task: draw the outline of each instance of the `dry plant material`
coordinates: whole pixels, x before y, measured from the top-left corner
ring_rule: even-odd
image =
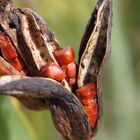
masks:
[[[75,55],[73,49],[70,47],[62,49],[54,34],[48,27],[42,18],[33,11],[27,8],[15,8],[10,0],[1,0],[0,3],[0,74],[0,91],[1,95],[8,95],[16,98],[26,107],[33,110],[43,110],[49,108],[52,114],[52,118],[56,127],[66,140],[90,140],[96,133],[99,127],[102,116],[102,103],[100,81],[101,72],[108,56],[109,56],[111,48],[111,38],[112,16],[112,0],[99,0],[93,12],[85,30],[81,43],[79,53],[79,60],[78,64],[74,61]]]

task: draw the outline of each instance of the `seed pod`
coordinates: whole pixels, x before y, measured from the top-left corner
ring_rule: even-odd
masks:
[[[62,85],[56,81],[50,79],[44,78],[30,78],[28,81],[27,77],[23,77],[19,76],[19,77],[12,76],[6,77],[4,76],[0,78],[0,82],[1,88],[0,93],[12,96],[16,98],[25,106],[30,109],[35,110],[40,110],[50,108],[52,115],[53,120],[56,127],[61,133],[65,139],[70,140],[75,140],[73,139],[82,140],[86,140],[90,139],[90,132],[89,123],[84,109],[79,101],[74,94],[73,95],[71,91],[66,80],[61,81]],[[34,12],[29,9],[17,9],[11,5],[10,12],[8,7],[6,11],[0,14],[0,20],[1,32],[3,32],[9,37],[21,58],[22,58],[26,66],[30,73],[29,76],[33,77],[34,76],[41,76],[40,69],[44,66],[49,62],[54,62],[52,63],[58,64],[52,52],[56,49],[60,49],[59,45],[56,40],[53,33],[49,30],[47,26],[41,18]],[[11,88],[16,88],[14,85],[11,85],[14,80],[17,87],[15,94]],[[10,65],[15,72],[17,70]],[[7,68],[6,64],[4,62],[4,67]],[[8,74],[9,71],[3,71]],[[26,86],[27,90],[24,90]]]
[[[4,33],[10,41],[25,64],[25,66],[21,65],[21,69],[19,71],[19,67],[13,67],[11,63],[6,62],[0,53],[0,62],[3,66],[3,69],[0,65],[0,75],[10,75],[14,74],[18,76],[4,76],[0,77],[0,93],[3,94],[12,96],[16,98],[29,109],[40,110],[49,108],[52,114],[52,118],[56,127],[61,133],[66,140],[90,140],[93,135],[95,135],[96,131],[99,126],[102,115],[102,105],[100,85],[100,76],[103,64],[104,64],[110,51],[110,47],[112,20],[112,0],[99,0],[92,14],[84,34],[81,44],[79,54],[78,71],[76,75],[75,65],[73,60],[74,56],[73,52],[71,48],[65,49],[61,48],[54,34],[48,27],[41,17],[31,10],[26,8],[16,8],[12,5],[10,0],[2,0],[0,3],[0,33]],[[57,69],[60,65],[66,73],[66,79],[64,79],[64,73],[57,73],[56,78],[49,75],[56,74],[50,70],[48,73],[48,62],[51,62]],[[42,76],[43,72],[50,78],[34,78],[34,76]],[[29,74],[28,77],[21,76],[21,74],[26,74],[26,70]],[[3,47],[5,43],[0,37],[0,44],[3,43]],[[77,89],[78,97],[75,96]],[[45,70],[41,69],[46,66]],[[76,82],[75,86],[72,85]],[[77,78],[75,80],[75,74]]]
[[[93,135],[95,134],[97,129],[99,128],[101,119],[102,117],[102,99],[101,94],[100,79],[100,75],[103,68],[103,66],[106,60],[110,53],[111,47],[111,37],[112,17],[112,0],[99,0],[97,5],[91,16],[91,19],[90,19],[85,31],[84,35],[82,39],[79,54],[79,62],[78,67],[79,65],[78,78],[77,80],[78,88],[80,88],[90,82],[96,83],[97,87],[96,86],[97,94],[97,102],[99,110],[98,119],[97,124],[93,127],[95,128],[91,128],[92,130]]]

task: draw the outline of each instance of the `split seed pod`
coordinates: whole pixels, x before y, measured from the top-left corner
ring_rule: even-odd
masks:
[[[19,55],[24,62],[29,74],[26,76],[22,76],[13,66],[0,56],[0,91],[1,95],[7,95],[12,96],[16,98],[29,109],[38,110],[47,109],[49,108],[52,114],[52,118],[56,127],[61,133],[65,139],[70,140],[90,140],[91,138],[96,132],[99,126],[102,115],[102,103],[100,83],[100,75],[104,64],[106,60],[110,53],[111,43],[112,11],[112,0],[99,0],[92,14],[87,26],[83,37],[81,43],[79,54],[79,59],[77,77],[76,84],[72,90],[65,78],[61,82],[61,83],[49,78],[42,78],[40,70],[44,66],[49,62],[54,63],[58,65],[57,61],[52,52],[60,48],[60,46],[57,40],[52,32],[41,17],[31,10],[26,8],[15,8],[12,4],[10,0],[2,0],[0,3],[0,32],[4,33],[9,38],[13,45],[16,49]],[[97,95],[97,104],[99,111],[97,120],[95,126],[91,128],[86,112],[78,98],[75,96],[76,88],[79,88],[91,82],[96,84]]]

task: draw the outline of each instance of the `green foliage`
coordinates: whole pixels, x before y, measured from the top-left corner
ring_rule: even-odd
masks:
[[[140,140],[140,134],[139,132],[140,128],[139,124],[140,120],[140,113],[139,109],[140,103],[140,97],[139,93],[140,87],[139,85],[140,79],[139,73],[140,69],[140,48],[137,46],[140,46],[140,29],[139,31],[140,23],[140,18],[139,14],[140,2],[139,0],[127,0],[127,4],[125,0],[114,0],[113,19],[112,49],[112,53],[109,61],[105,68],[102,78],[103,89],[104,105],[104,111],[103,124],[94,140]],[[78,53],[78,49],[83,32],[89,18],[91,12],[97,0],[30,0],[14,0],[15,4],[20,7],[30,7],[42,16],[47,22],[49,26],[55,33],[62,46],[71,44],[74,48],[76,53]],[[12,104],[10,98],[4,97],[0,97],[0,140],[58,140],[62,140],[62,138],[58,132],[55,129],[52,123],[51,117],[49,112],[45,111],[41,112],[35,112],[28,110],[21,106]]]

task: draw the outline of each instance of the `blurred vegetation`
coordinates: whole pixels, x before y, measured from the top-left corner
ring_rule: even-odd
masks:
[[[97,135],[94,140],[140,140],[140,132],[139,134],[140,126],[139,124],[140,120],[140,91],[140,74],[139,76],[140,68],[140,16],[139,12],[140,6],[140,0],[114,0],[113,7],[113,21],[112,44],[112,53],[108,63],[107,64],[102,75],[102,81],[104,104],[104,115],[102,125]],[[47,22],[49,26],[55,33],[62,46],[69,45],[74,46],[75,52],[78,53],[78,49],[83,32],[88,20],[97,0],[29,0],[14,0],[14,3],[19,7],[29,7],[34,10],[42,16]],[[61,136],[55,129],[52,123],[51,117],[49,112],[45,111],[39,112],[34,112],[26,109],[17,102],[17,101],[7,97],[0,97],[0,140],[62,140]]]

